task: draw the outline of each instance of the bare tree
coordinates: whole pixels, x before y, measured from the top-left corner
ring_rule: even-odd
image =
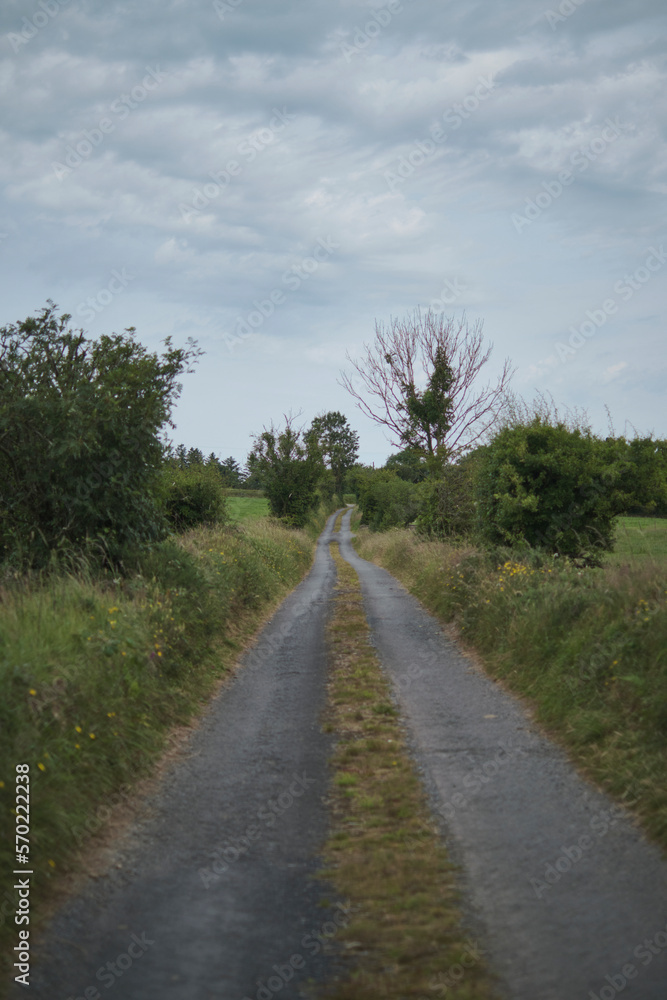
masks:
[[[478,385],[478,376],[490,357],[494,345],[484,345],[482,320],[469,325],[465,314],[458,321],[433,312],[416,311],[402,320],[390,319],[388,327],[376,322],[375,341],[365,345],[360,359],[347,358],[353,369],[352,373],[342,372],[340,383],[353,396],[362,412],[389,430],[395,444],[448,460],[455,459],[480,441],[497,419],[514,370],[508,358],[494,383]]]

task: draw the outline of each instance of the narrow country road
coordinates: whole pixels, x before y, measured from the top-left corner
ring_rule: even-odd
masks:
[[[330,740],[319,728],[326,691],[325,627],[334,581],[334,568],[327,547],[332,537],[333,516],[320,538],[312,572],[285,601],[245,659],[245,665],[218,696],[192,740],[187,757],[172,768],[155,797],[150,816],[121,841],[114,867],[61,909],[44,934],[29,993],[40,1000],[118,998],[122,1000],[272,1000],[296,1000],[306,979],[324,982],[338,971],[323,945],[345,920],[346,905],[312,877],[327,827],[326,805]],[[419,764],[453,858],[459,862],[468,925],[510,1000],[609,1000],[664,1000],[667,996],[667,864],[609,801],[576,775],[562,752],[535,730],[519,704],[458,652],[437,624],[390,574],[359,558],[350,545],[350,511],[343,518],[341,552],[360,574],[368,617],[381,660],[392,679]]]
[[[454,860],[461,863],[468,916],[492,968],[505,984],[508,1000],[611,1000],[619,993],[631,1000],[667,1000],[667,864],[657,849],[647,843],[620,809],[577,775],[563,753],[532,726],[520,704],[460,654],[433,617],[387,572],[359,557],[351,546],[350,512],[343,517],[341,553],[360,575],[367,615],[381,661],[393,681],[420,766]]]
[[[331,739],[322,734],[318,719],[325,703],[326,659],[324,628],[335,572],[327,547],[333,525],[332,516],[320,539],[312,571],[280,607],[231,683],[224,688],[195,734],[187,757],[170,772],[153,805],[151,818],[136,829],[107,877],[90,883],[83,894],[63,907],[45,935],[38,963],[33,967],[30,988],[16,987],[12,996],[57,1000],[104,997],[121,1000],[254,1000],[263,982],[265,998],[277,991],[283,1000],[300,997],[296,979],[325,979],[333,972],[322,947],[345,916],[345,909],[320,907],[326,888],[312,878],[328,823],[325,805]]]

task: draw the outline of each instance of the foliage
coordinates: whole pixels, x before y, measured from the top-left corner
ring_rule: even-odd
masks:
[[[479,375],[491,356],[492,346],[485,348],[481,321],[469,327],[465,314],[460,321],[429,311],[423,314],[419,310],[402,320],[392,319],[388,328],[377,322],[374,343],[364,345],[364,355],[356,361],[347,355],[353,369],[353,374],[341,373],[341,383],[350,393],[363,413],[389,430],[396,445],[415,449],[439,463],[455,459],[478,443],[496,423],[513,371],[507,359],[494,384],[479,385]]]
[[[320,454],[311,438],[304,439],[302,432],[293,428],[291,418],[286,418],[285,428],[279,431],[272,425],[255,438],[252,463],[258,470],[263,481],[265,495],[269,502],[271,513],[293,526],[301,527],[305,525],[312,511],[318,507],[321,499],[317,489],[324,471]]]
[[[365,482],[367,474],[374,471],[373,466],[356,463],[348,472],[346,478],[346,487],[348,491],[358,497],[362,488],[362,484]]]
[[[373,531],[382,531],[392,527],[403,527],[412,523],[418,512],[420,487],[416,484],[400,479],[394,472],[383,470],[368,470],[359,478],[357,490],[358,503],[362,514],[362,524],[369,526]]]
[[[161,486],[162,498],[169,523],[174,531],[181,532],[202,525],[211,525],[224,522],[227,518],[224,489],[218,469],[214,464],[192,464],[185,467],[168,463],[163,470]]]
[[[470,535],[474,529],[476,513],[475,504],[475,466],[469,459],[456,464],[446,465],[438,478],[429,478],[421,488],[417,528],[420,533],[438,538],[455,537],[462,537]]]
[[[425,460],[421,452],[415,449],[406,449],[389,456],[384,467],[387,470],[394,471],[401,479],[411,482],[421,482],[425,480],[429,471]]]
[[[605,459],[609,465],[616,468],[618,473],[616,488],[618,509],[628,513],[667,515],[667,441],[654,439],[650,436],[627,440],[623,438],[607,438],[604,444]]]
[[[254,449],[248,454],[243,474],[243,482],[245,487],[250,489],[263,491],[265,484],[265,471],[264,467]]]
[[[176,451],[176,456],[180,466],[186,468],[195,465],[202,465],[205,461],[203,453],[199,448],[193,447],[186,450],[185,445],[180,445]],[[212,457],[215,462],[215,456],[211,455],[208,459],[209,463]]]
[[[243,473],[237,461],[231,456],[222,461],[214,453],[210,453],[205,459],[201,450],[195,447],[188,449],[182,443],[168,457],[182,468],[202,465],[214,468],[218,473],[221,483],[228,488],[239,488],[243,483]]]
[[[333,474],[327,469],[323,469],[318,484],[318,493],[321,503],[327,508],[333,509],[337,506],[337,502],[340,498],[336,492],[336,485]]]
[[[231,456],[218,463],[218,466],[222,479],[224,485],[229,488],[240,488],[243,484],[243,477],[242,470],[238,462]]]
[[[317,444],[326,467],[331,470],[334,483],[334,493],[342,497],[344,490],[346,473],[357,462],[359,434],[351,429],[347,420],[343,414],[337,411],[331,411],[315,417],[308,432]]]
[[[413,379],[402,374],[398,357],[390,353],[386,357],[402,393],[404,402],[398,406],[404,417],[404,425],[401,435],[401,441],[407,448],[425,455],[430,459],[439,458],[444,461],[446,457],[446,440],[453,417],[453,401],[451,395],[454,377],[445,347],[439,344],[434,351],[431,371],[427,375],[426,387],[420,391],[416,386]]]
[[[0,557],[39,566],[47,563],[52,553],[82,549],[101,551],[106,559],[116,562],[143,545],[161,538],[166,526],[157,495],[157,484],[164,451],[158,434],[167,423],[181,387],[177,379],[200,354],[192,341],[186,349],[174,349],[167,338],[163,355],[151,353],[135,340],[134,329],[92,340],[68,327],[70,315],[59,315],[51,302],[35,317],[0,329]]]
[[[568,429],[564,424],[551,426],[538,417],[526,426],[505,427],[487,446],[479,450],[480,465],[477,480],[478,526],[481,537],[491,544],[542,547],[556,553],[595,561],[601,552],[613,548],[613,520],[616,513],[613,494],[616,472],[608,466],[600,443],[589,432]]]

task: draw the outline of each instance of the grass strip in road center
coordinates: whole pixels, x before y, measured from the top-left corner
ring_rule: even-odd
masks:
[[[458,908],[455,874],[430,813],[426,797],[406,746],[405,738],[389,685],[372,646],[357,574],[340,556],[337,541],[330,546],[337,570],[337,582],[328,634],[330,657],[329,699],[325,727],[336,734],[337,744],[333,759],[332,828],[324,853],[327,878],[344,897],[352,901],[352,917],[338,937],[351,959],[350,977],[329,986],[324,995],[331,1000],[379,1000],[383,998],[429,998],[446,996],[452,1000],[489,1000],[494,994],[480,943],[464,931]]]

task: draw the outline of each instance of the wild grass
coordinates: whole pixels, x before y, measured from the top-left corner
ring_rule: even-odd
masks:
[[[30,861],[33,872],[31,899],[34,917],[59,874],[77,868],[79,851],[101,826],[106,804],[153,769],[171,729],[192,721],[265,615],[300,580],[311,564],[314,540],[323,523],[322,515],[309,533],[287,529],[267,520],[246,521],[244,526],[197,529],[162,544],[142,559],[135,573],[122,578],[79,572],[3,579],[0,598],[0,870],[14,870],[15,796],[16,764],[30,765]],[[0,891],[0,944],[16,944],[13,918],[16,904],[9,882]]]
[[[637,815],[649,835],[667,849],[667,568],[664,561],[643,560],[596,569],[581,569],[559,558],[507,552],[485,553],[469,547],[422,541],[407,529],[373,535],[361,528],[356,543],[361,555],[387,568],[436,615],[453,626],[459,639],[480,654],[487,671],[533,702],[539,719],[567,750],[584,772]]]
[[[323,995],[332,1000],[370,1000],[447,995],[455,1000],[488,1000],[493,994],[480,947],[462,931],[454,871],[436,830],[392,700],[390,689],[372,646],[356,572],[339,556],[336,543],[331,544],[338,575],[333,614],[328,631],[331,667],[326,727],[337,735],[337,746],[333,760],[332,829],[325,849],[326,877],[351,904],[351,918],[337,938],[351,961],[350,975],[327,987]]]

